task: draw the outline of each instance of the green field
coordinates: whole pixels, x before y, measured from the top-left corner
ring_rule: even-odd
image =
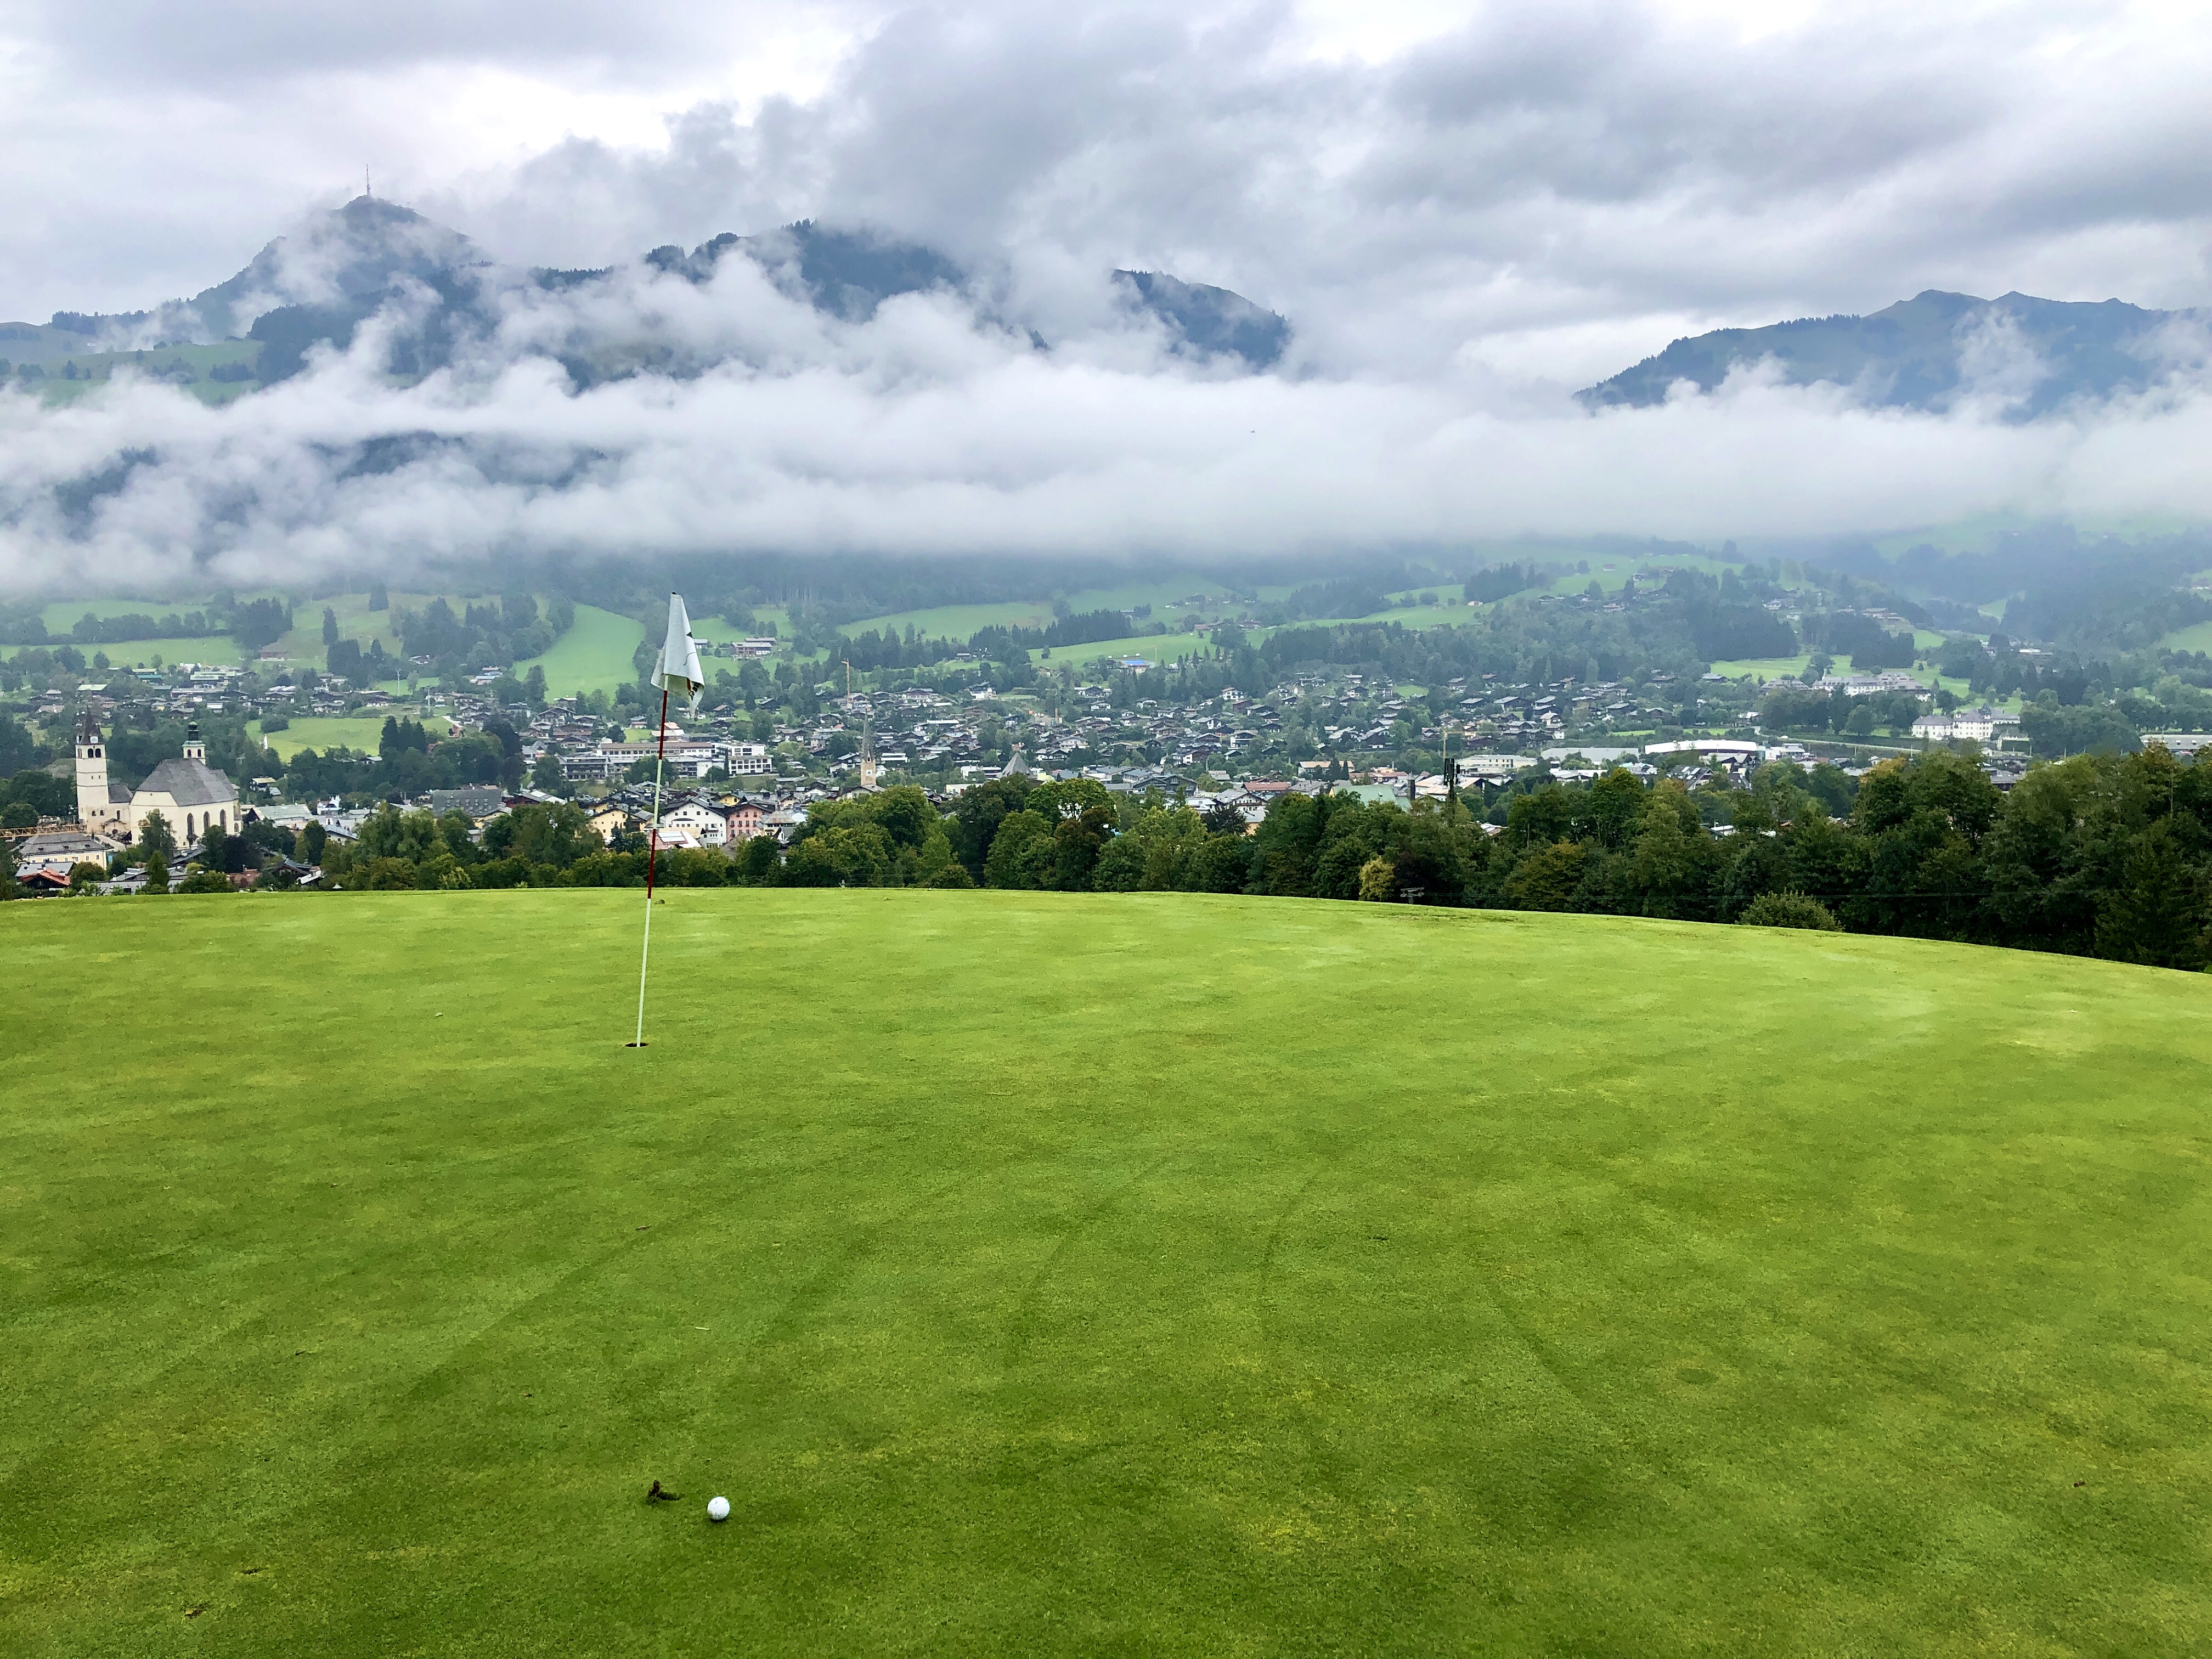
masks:
[[[261,739],[288,763],[300,750],[311,748],[320,753],[337,745],[371,755],[378,753],[385,719],[389,716],[408,720],[424,718],[416,707],[394,705],[371,715],[351,717],[292,717],[285,728],[265,735],[258,720],[248,722],[248,732]],[[450,723],[434,715],[429,717],[433,736],[443,737]]]
[[[234,639],[226,635],[196,637],[161,638],[124,643],[97,643],[76,646],[89,664],[95,653],[105,653],[114,667],[153,666],[156,656],[163,665],[187,662],[212,665],[240,665],[246,657]],[[28,649],[52,649],[57,645],[72,643],[64,637],[50,641],[46,647],[0,647],[0,656],[12,656]]]
[[[556,698],[595,690],[609,691],[634,680],[637,672],[631,659],[646,631],[635,619],[592,606],[577,604],[574,623],[543,657],[516,662],[512,671],[517,678],[526,678],[532,666],[544,667],[549,694]]]
[[[2160,648],[2197,653],[2212,653],[2212,623],[2203,623],[2168,634],[2158,641]]]
[[[980,629],[992,626],[1043,628],[1054,619],[1049,599],[1039,600],[937,607],[876,617],[841,626],[839,632],[850,638],[870,631],[901,633],[912,625],[923,638],[942,637],[964,641]]]
[[[0,950],[46,1014],[5,1022],[0,1330],[0,1650],[10,1655],[761,1653],[2184,1654],[2212,1631],[2212,1291],[2211,979],[2086,961],[1856,937],[1272,900],[678,889],[657,913],[652,1047],[627,1050],[641,896],[628,890],[37,902],[0,906]]]
[[[1054,665],[1076,665],[1097,663],[1109,658],[1140,657],[1156,665],[1171,661],[1211,648],[1211,636],[1196,634],[1171,634],[1106,641],[1081,645],[1051,647],[1050,664]],[[1034,648],[1029,653],[1032,663],[1042,663],[1047,660],[1043,648]]]
[[[240,362],[251,366],[259,358],[260,343],[249,341],[228,341],[199,345],[169,346],[143,351],[89,352],[76,349],[72,342],[58,350],[15,348],[23,361],[42,361],[47,372],[41,380],[10,380],[11,388],[41,397],[49,406],[70,405],[108,386],[111,377],[120,369],[134,368],[145,372],[181,364],[190,370],[194,379],[178,388],[211,405],[222,405],[257,388],[254,381],[217,381],[208,379],[209,370]],[[88,378],[71,380],[60,378],[64,362],[73,362]]]
[[[936,607],[876,617],[842,625],[839,630],[849,638],[869,631],[901,633],[912,625],[923,638],[942,637],[964,641],[982,628],[992,626],[1045,628],[1054,620],[1054,600],[1050,595],[1031,600]],[[1152,620],[1174,624],[1186,613],[1169,608],[1183,599],[1201,595],[1220,600],[1228,592],[1219,580],[1190,573],[1160,579],[1077,591],[1061,596],[1071,612],[1079,614],[1104,609],[1125,610],[1148,605],[1153,608]]]

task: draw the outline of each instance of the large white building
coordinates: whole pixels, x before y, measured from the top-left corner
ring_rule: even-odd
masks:
[[[191,725],[182,757],[162,761],[134,791],[110,780],[105,741],[89,710],[80,725],[76,744],[76,775],[80,820],[88,830],[135,841],[147,816],[160,811],[180,848],[198,841],[210,825],[231,833],[241,824],[236,789],[226,774],[208,767],[196,724]]]
[[[1923,716],[1913,722],[1912,736],[1933,741],[1969,740],[1984,744],[2016,733],[2019,723],[2017,715],[1984,707],[1972,709],[1960,709],[1949,714],[1936,714]]]

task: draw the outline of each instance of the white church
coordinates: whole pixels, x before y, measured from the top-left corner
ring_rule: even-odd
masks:
[[[109,780],[105,741],[92,714],[88,710],[81,722],[76,742],[76,780],[80,820],[88,830],[134,842],[146,817],[161,811],[179,848],[198,842],[210,825],[229,833],[240,826],[240,804],[234,786],[224,773],[208,767],[196,723],[189,726],[182,758],[162,761],[134,791]]]

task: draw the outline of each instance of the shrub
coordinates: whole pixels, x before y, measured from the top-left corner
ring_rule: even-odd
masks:
[[[1739,919],[1740,925],[1841,932],[1842,925],[1825,905],[1799,892],[1787,891],[1761,895],[1747,906]]]

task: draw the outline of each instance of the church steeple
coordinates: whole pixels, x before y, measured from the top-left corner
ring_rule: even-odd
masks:
[[[99,830],[111,822],[115,816],[111,802],[104,741],[94,711],[88,707],[81,716],[75,744],[75,768],[79,822],[88,830]]]
[[[205,746],[200,738],[197,721],[188,723],[186,741],[183,746],[183,758],[205,764]]]
[[[871,718],[864,720],[859,755],[860,785],[862,789],[872,791],[877,787],[878,762],[872,740],[872,723]]]

